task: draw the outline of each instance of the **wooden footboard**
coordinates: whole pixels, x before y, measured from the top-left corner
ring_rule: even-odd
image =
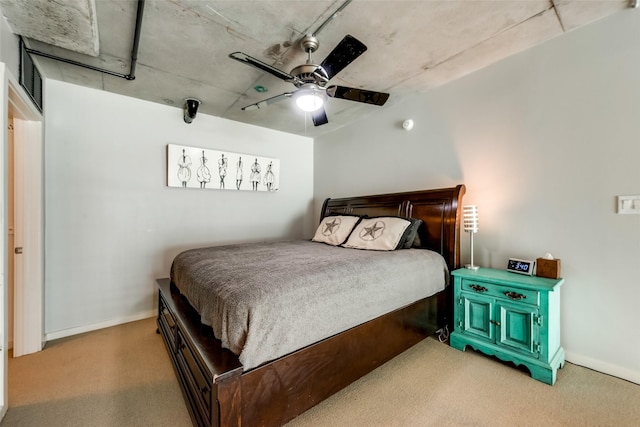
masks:
[[[444,291],[436,295],[368,322],[244,373],[237,356],[222,347],[209,328],[200,323],[199,316],[168,279],[158,279],[159,301],[158,328],[164,339],[194,424],[198,426],[280,426],[417,343],[443,325],[446,302]]]

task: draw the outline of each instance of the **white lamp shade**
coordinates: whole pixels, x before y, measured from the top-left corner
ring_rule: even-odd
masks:
[[[314,90],[308,90],[300,89],[296,95],[296,103],[300,109],[306,112],[312,112],[322,108],[324,103],[324,99],[322,95]]]
[[[473,205],[468,205],[463,207],[463,226],[465,232],[476,233],[479,229],[478,224],[479,226],[478,213],[477,206]]]

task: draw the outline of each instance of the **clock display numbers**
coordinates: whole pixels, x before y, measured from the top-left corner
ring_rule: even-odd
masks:
[[[534,261],[525,260],[510,258],[507,266],[507,270],[517,273],[528,275],[533,275]]]

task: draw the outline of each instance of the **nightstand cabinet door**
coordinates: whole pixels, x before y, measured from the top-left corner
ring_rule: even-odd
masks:
[[[557,370],[564,365],[564,351],[560,344],[560,286],[564,283],[564,279],[550,279],[521,275],[501,270],[482,268],[478,270],[460,269],[451,272],[454,279],[454,329],[450,337],[450,346],[463,351],[468,346],[503,360],[526,366],[530,371],[533,378],[551,385],[555,383]]]
[[[540,353],[539,336],[539,330],[537,321],[540,317],[538,308],[533,306],[523,305],[515,305],[505,302],[500,302],[496,304],[497,317],[500,328],[500,332],[497,337],[497,344],[506,346],[516,351],[522,352],[532,357],[538,358]]]
[[[461,329],[464,333],[484,339],[494,341],[495,334],[494,323],[494,307],[495,299],[478,295],[474,295],[465,293],[461,293],[462,316],[461,325]]]

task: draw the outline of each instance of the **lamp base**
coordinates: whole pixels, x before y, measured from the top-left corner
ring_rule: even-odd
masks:
[[[471,264],[467,264],[466,263],[465,268],[473,270],[478,270],[480,267],[476,265]]]

